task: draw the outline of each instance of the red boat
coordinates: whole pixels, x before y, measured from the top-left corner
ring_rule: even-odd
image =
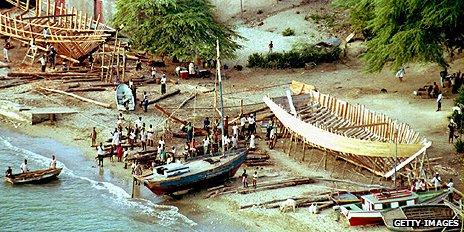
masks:
[[[359,226],[368,225],[383,224],[382,213],[384,211],[405,206],[411,206],[431,199],[440,195],[444,192],[442,191],[412,192],[409,190],[406,189],[402,190],[387,191],[360,196],[361,203],[349,204],[340,206],[341,213],[347,217],[350,226]]]

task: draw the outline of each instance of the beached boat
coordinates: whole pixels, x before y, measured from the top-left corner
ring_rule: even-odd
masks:
[[[30,172],[26,173],[14,174],[13,176],[9,177],[5,177],[6,181],[12,184],[36,184],[45,183],[50,181],[56,179],[59,174],[61,173],[62,169],[63,168],[51,168],[47,169],[44,169]]]
[[[361,196],[360,203],[349,204],[340,206],[340,211],[348,220],[350,226],[360,226],[378,224],[383,224],[382,213],[384,211],[397,208],[404,206],[410,206],[430,201],[438,197],[443,196],[444,190],[421,192],[412,192],[406,189],[402,190],[386,191]]]
[[[313,86],[293,81],[290,87],[294,95],[288,94],[279,101],[266,97],[262,97],[265,103],[287,131],[287,135],[303,140],[311,147],[320,148],[335,156],[385,178],[391,178],[398,172],[407,168],[419,174],[421,165],[411,165],[415,159],[423,163],[426,149],[431,146],[431,142],[414,130],[408,125],[397,121],[382,114],[374,112],[359,104],[352,104],[329,95],[321,93]]]
[[[116,93],[115,98],[116,96],[116,101],[117,109],[123,111],[128,110],[132,111],[135,110],[135,100],[131,90],[128,85],[124,84],[119,84],[116,89]]]
[[[394,220],[400,219],[415,220],[431,220],[442,219],[446,220],[457,219],[455,212],[451,208],[446,205],[440,204],[434,204],[432,205],[419,205],[405,206],[383,212],[381,213],[385,224],[388,229],[395,231],[442,231],[446,228],[442,226],[432,227],[417,226],[411,227],[398,227],[394,226]],[[454,229],[459,232],[460,228],[453,227],[449,227],[444,231],[451,231]]]
[[[153,173],[147,176],[134,176],[135,178],[144,183],[144,185],[157,195],[171,194],[183,190],[202,188],[210,184],[222,182],[235,175],[238,169],[245,160],[247,155],[247,149],[238,149],[236,150],[229,150],[223,155],[199,157],[184,164],[178,163],[173,163],[156,167],[154,169]]]

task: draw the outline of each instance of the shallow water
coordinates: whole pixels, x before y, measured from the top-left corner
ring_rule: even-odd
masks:
[[[47,168],[52,154],[57,154],[59,168],[63,166],[63,171],[57,180],[47,184],[39,185],[31,185],[13,186],[5,182],[0,183],[0,231],[48,231],[52,230],[67,231],[188,231],[212,230],[199,225],[179,212],[175,206],[161,205],[159,198],[153,196],[143,197],[146,199],[131,199],[130,194],[124,189],[129,189],[131,184],[113,177],[109,171],[95,167],[95,163],[85,158],[78,149],[65,146],[50,139],[32,138],[9,132],[0,130],[0,171],[6,170],[11,165],[15,173],[19,171],[19,166],[24,159],[28,160],[29,169]]]

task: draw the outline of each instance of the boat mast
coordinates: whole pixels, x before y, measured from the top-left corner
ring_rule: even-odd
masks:
[[[220,102],[221,112],[220,114],[221,118],[221,153],[223,156],[225,151],[224,146],[224,113],[223,92],[222,83],[221,70],[220,55],[219,40],[216,40],[217,60],[217,75],[219,87]]]

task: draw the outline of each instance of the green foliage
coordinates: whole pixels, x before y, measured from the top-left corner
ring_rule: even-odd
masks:
[[[319,13],[309,13],[309,14],[305,16],[305,20],[309,21],[311,20],[315,22],[316,23],[323,23],[330,27],[331,27],[334,25],[335,19],[336,19],[335,14]]]
[[[454,146],[456,150],[457,153],[464,153],[464,142],[460,139],[459,139],[455,142]]]
[[[456,98],[455,99],[455,105],[460,105],[458,104],[464,105],[464,88],[460,88],[460,89]]]
[[[113,25],[124,25],[123,33],[127,34],[136,48],[148,50],[154,54],[163,56],[166,55],[180,59],[185,61],[192,60],[198,56],[204,58],[214,58],[216,55],[216,39],[218,39],[221,46],[221,55],[224,57],[232,57],[235,50],[240,47],[235,41],[240,36],[230,28],[218,22],[213,15],[213,6],[206,0],[117,0],[116,5],[116,13],[113,21]]]
[[[295,35],[295,34],[294,30],[290,28],[286,28],[282,33],[283,36],[291,36]]]
[[[372,72],[377,72],[383,69],[386,64],[390,66],[395,70],[409,62],[434,62],[444,67],[447,66],[444,56],[446,51],[451,51],[464,47],[464,1],[451,0],[435,1],[411,0],[360,0],[351,9],[351,19],[353,27],[356,31],[360,31],[370,39],[367,44],[368,50],[363,58],[366,63],[366,70]]]
[[[329,48],[321,47],[309,44],[297,44],[291,51],[280,53],[272,53],[264,54],[254,53],[248,57],[248,67],[269,68],[276,68],[280,69],[291,68],[301,68],[305,67],[305,64],[313,62],[316,63],[332,62],[338,60],[341,52],[341,49],[337,47],[333,47]]]

